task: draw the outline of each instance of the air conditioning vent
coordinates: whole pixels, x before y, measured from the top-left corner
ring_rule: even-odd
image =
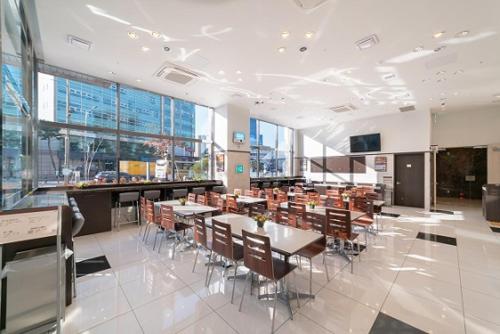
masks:
[[[91,42],[78,37],[72,35],[68,35],[67,38],[67,42],[72,46],[77,47],[84,50],[90,50],[92,43]]]
[[[377,35],[375,34],[371,34],[373,35],[368,36],[357,41],[355,44],[360,50],[364,50],[370,48],[379,43],[379,39]]]
[[[407,106],[401,107],[399,108],[400,112],[408,112],[416,110],[415,106],[413,105],[409,106]]]
[[[298,6],[302,9],[307,10],[312,10],[316,9],[328,1],[330,0],[293,0],[296,4]]]
[[[343,105],[335,106],[328,109],[330,110],[337,113],[341,113],[345,112],[354,111],[358,109],[353,105],[351,104],[345,104],[347,105]]]
[[[189,85],[196,81],[201,76],[197,73],[171,63],[167,63],[161,67],[154,75],[155,77],[163,79],[166,81],[180,85]]]

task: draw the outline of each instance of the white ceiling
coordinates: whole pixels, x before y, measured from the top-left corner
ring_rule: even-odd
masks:
[[[298,7],[293,0],[72,0],[44,0],[36,2],[44,59],[46,63],[216,107],[229,102],[248,107],[253,116],[296,128],[302,128],[335,122],[399,112],[398,108],[407,104],[415,104],[418,112],[450,112],[455,110],[487,108],[496,105],[494,95],[500,94],[500,2],[496,0],[330,0],[316,10],[308,11]],[[202,73],[207,77],[188,86],[180,86],[157,79],[152,75],[166,60]],[[355,46],[355,41],[375,33],[381,41],[373,47],[362,51]],[[90,51],[75,48],[67,43],[67,34],[93,42]],[[355,105],[359,110],[340,114],[331,112],[327,108],[348,103]],[[471,31],[466,37],[456,38],[456,34],[464,30]],[[135,31],[140,38],[133,40],[126,33]],[[147,30],[162,34],[161,38],[155,39]],[[313,39],[304,38],[305,32],[314,32]],[[287,30],[291,35],[285,40],[280,35]],[[440,38],[434,38],[433,33],[446,31]],[[395,79],[383,80],[387,74],[395,74]],[[298,49],[304,45],[309,49],[301,54]],[[432,50],[441,46],[447,46],[437,53]],[[287,48],[282,54],[276,50],[282,46]],[[163,49],[165,45],[172,49],[167,54]],[[147,53],[140,49],[144,46],[151,48]],[[420,45],[424,51],[413,52]],[[446,103],[445,109],[440,108],[442,101]]]

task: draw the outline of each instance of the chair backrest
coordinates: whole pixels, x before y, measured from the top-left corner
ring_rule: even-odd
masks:
[[[199,204],[204,205],[208,205],[208,201],[206,196],[199,194],[201,195],[197,195],[197,201],[195,201]]]
[[[145,198],[149,200],[156,200],[160,198],[161,192],[160,190],[147,190],[149,191],[144,191],[144,195],[143,193],[144,198]]]
[[[207,231],[205,221],[205,217],[201,215],[195,215],[194,218],[194,240],[199,244],[205,247],[206,248],[208,248],[207,241],[208,241],[207,236]]]
[[[274,198],[274,193],[272,188],[265,188],[264,191],[267,198],[268,196]]]
[[[304,194],[296,193],[294,202],[301,204],[306,204],[309,200],[308,195]]]
[[[260,189],[256,187],[251,187],[251,190],[253,194],[253,197],[259,197],[260,193]]]
[[[196,201],[197,195],[194,193],[189,193],[187,197],[187,201],[190,202],[196,203]]]
[[[270,240],[268,236],[252,233],[246,230],[242,230],[244,261],[244,266],[252,271],[269,279],[274,280],[274,275],[272,255]]]
[[[350,211],[346,210],[333,208],[334,209],[326,208],[326,223],[327,225],[326,230],[328,235],[341,238],[350,239],[352,234],[352,229],[350,215]]]
[[[314,201],[319,203],[320,201],[320,194],[316,192],[310,192],[309,191],[308,196],[309,201]]]
[[[337,189],[327,189],[325,194],[330,197],[331,196],[336,196],[340,195],[339,190]]]
[[[245,191],[244,189],[244,194],[245,196],[254,197],[254,192],[251,190],[246,189]]]
[[[335,198],[329,196],[324,199],[323,205],[328,208],[332,208],[336,207],[336,203]]]
[[[239,211],[237,200],[234,196],[231,196],[227,195],[226,200],[226,202],[227,212],[234,213],[238,213]]]
[[[363,196],[354,196],[356,197],[352,198],[353,202],[353,210],[356,211],[366,212],[367,210],[367,201],[365,197]]]
[[[158,223],[158,219],[156,218],[155,211],[154,202],[149,200],[146,200],[145,214],[146,220],[150,223]]]
[[[307,226],[307,230],[308,229],[312,231],[326,235],[327,231],[326,216],[315,213],[306,213],[306,217],[303,225]]]
[[[279,201],[274,200],[272,196],[266,196],[267,202],[267,210],[271,212],[276,212],[278,207],[279,207]]]
[[[221,198],[219,197],[217,201],[217,208],[218,208],[220,212],[224,212],[226,209],[225,205],[225,201]]]
[[[301,186],[297,186],[297,184],[294,188],[294,192],[298,194],[300,194],[304,193],[303,188]]]
[[[211,192],[208,193],[208,205],[212,206],[213,207],[218,207],[218,202],[220,198],[221,198],[219,193],[211,191]]]
[[[146,198],[143,196],[141,196],[140,199],[140,211],[141,217],[144,217],[145,216],[146,208]]]
[[[196,187],[194,188],[193,188],[191,192],[198,195],[201,194],[205,194],[205,187]]]
[[[212,250],[216,253],[225,257],[229,259],[234,259],[233,252],[233,242],[232,238],[231,225],[227,223],[220,222],[213,218],[212,221]]]
[[[288,200],[288,194],[280,191],[277,196],[277,201],[280,203],[287,202]]]
[[[226,186],[213,186],[212,189],[212,191],[217,193],[222,194],[226,192],[225,187]]]
[[[293,214],[289,208],[286,208],[278,207],[276,216],[275,221],[279,224],[293,227],[297,227],[297,220],[295,214]]]
[[[306,210],[306,205],[304,204],[293,202],[288,202],[288,206],[289,212],[295,216],[297,220],[297,218],[303,219],[305,218]]]
[[[84,225],[85,221],[85,219],[81,213],[79,212],[73,212],[72,219],[72,236],[75,237],[81,230]]]
[[[174,189],[172,195],[173,199],[177,199],[179,198],[186,197],[188,193],[188,190],[186,189]]]
[[[375,192],[366,192],[365,195],[366,199],[375,200],[379,200],[379,194]]]
[[[138,201],[140,196],[139,192],[125,192],[119,194],[119,201],[120,203],[124,203]]]
[[[168,230],[174,230],[175,228],[175,219],[173,209],[173,207],[169,205],[161,205],[160,208],[160,218],[161,216],[160,222],[162,227]]]
[[[254,203],[249,206],[249,217],[253,217],[259,214],[264,215],[267,213],[266,207],[264,204],[258,203]]]

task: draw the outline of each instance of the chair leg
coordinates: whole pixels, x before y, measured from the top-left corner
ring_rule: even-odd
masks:
[[[155,248],[157,241],[158,231],[156,231],[154,240],[153,249],[154,251],[155,249]]]
[[[278,287],[277,282],[273,282],[275,283],[274,302],[273,308],[272,321],[272,329],[271,333],[274,333],[275,315],[276,311],[277,297]]]
[[[293,271],[294,283],[295,288],[296,292],[297,307],[300,308],[300,303],[299,292],[298,288],[296,275],[295,271]]]
[[[160,253],[162,244],[164,239],[166,239],[166,231],[164,228],[163,230],[160,237],[160,241],[158,251],[159,255]]]
[[[175,258],[175,254],[177,246],[178,237],[177,232],[174,232],[174,241],[172,255],[172,260],[176,259]]]
[[[309,258],[310,265],[309,286],[309,292],[311,296],[312,294],[312,258]]]
[[[253,272],[249,271],[246,276],[245,280],[244,287],[240,301],[239,310],[239,312],[241,312],[243,301],[246,289],[247,283],[248,285],[248,280]]]
[[[283,291],[286,297],[287,306],[290,314],[290,319],[293,320],[293,313],[290,302],[289,295],[289,283],[287,279],[286,280],[287,276],[282,279]]]
[[[121,210],[121,203],[118,203],[118,219],[116,223],[117,224],[116,226],[119,232],[120,228],[120,224]]]
[[[212,264],[212,268],[211,268],[207,284],[207,286],[209,286],[211,281],[212,276],[215,269],[215,263],[214,264],[213,266]],[[214,262],[218,262],[217,261],[217,254],[215,254]],[[220,256],[222,262],[222,255],[221,257]]]
[[[234,296],[235,285],[237,272],[238,266],[238,262],[236,261],[234,261],[234,267],[235,265],[233,280],[233,285],[231,299],[231,304],[233,304]]]
[[[140,217],[139,206],[138,201],[135,202],[135,207],[137,220],[137,224],[140,225],[141,225]]]
[[[209,287],[208,286],[208,280],[209,272],[211,264],[213,251],[211,250],[210,249],[209,260],[207,266],[207,270],[205,280],[205,286]]]
[[[325,267],[325,271],[328,283],[330,280],[329,276],[328,267],[326,261],[326,256],[324,251],[323,254],[323,262]]]
[[[193,274],[195,272],[195,268],[196,266],[197,260],[199,253],[199,246],[196,247],[196,252],[194,261],[192,270]]]

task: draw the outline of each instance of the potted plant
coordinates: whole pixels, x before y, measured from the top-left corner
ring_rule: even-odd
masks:
[[[257,223],[258,228],[263,228],[265,223],[266,222],[268,218],[264,215],[263,214],[259,214],[255,216],[254,215],[254,219]]]
[[[351,195],[347,192],[343,192],[342,195],[341,195],[344,202],[349,200],[350,196]]]
[[[76,184],[76,188],[81,189],[87,188],[88,186],[89,185],[85,182],[80,182]]]
[[[275,195],[279,194],[280,189],[276,187],[274,188],[273,189],[273,194],[275,194]]]
[[[310,201],[306,203],[308,204],[307,205],[312,209],[313,209],[319,204],[315,201]]]
[[[187,201],[186,198],[179,198],[179,203],[182,205],[180,206],[185,206]]]

